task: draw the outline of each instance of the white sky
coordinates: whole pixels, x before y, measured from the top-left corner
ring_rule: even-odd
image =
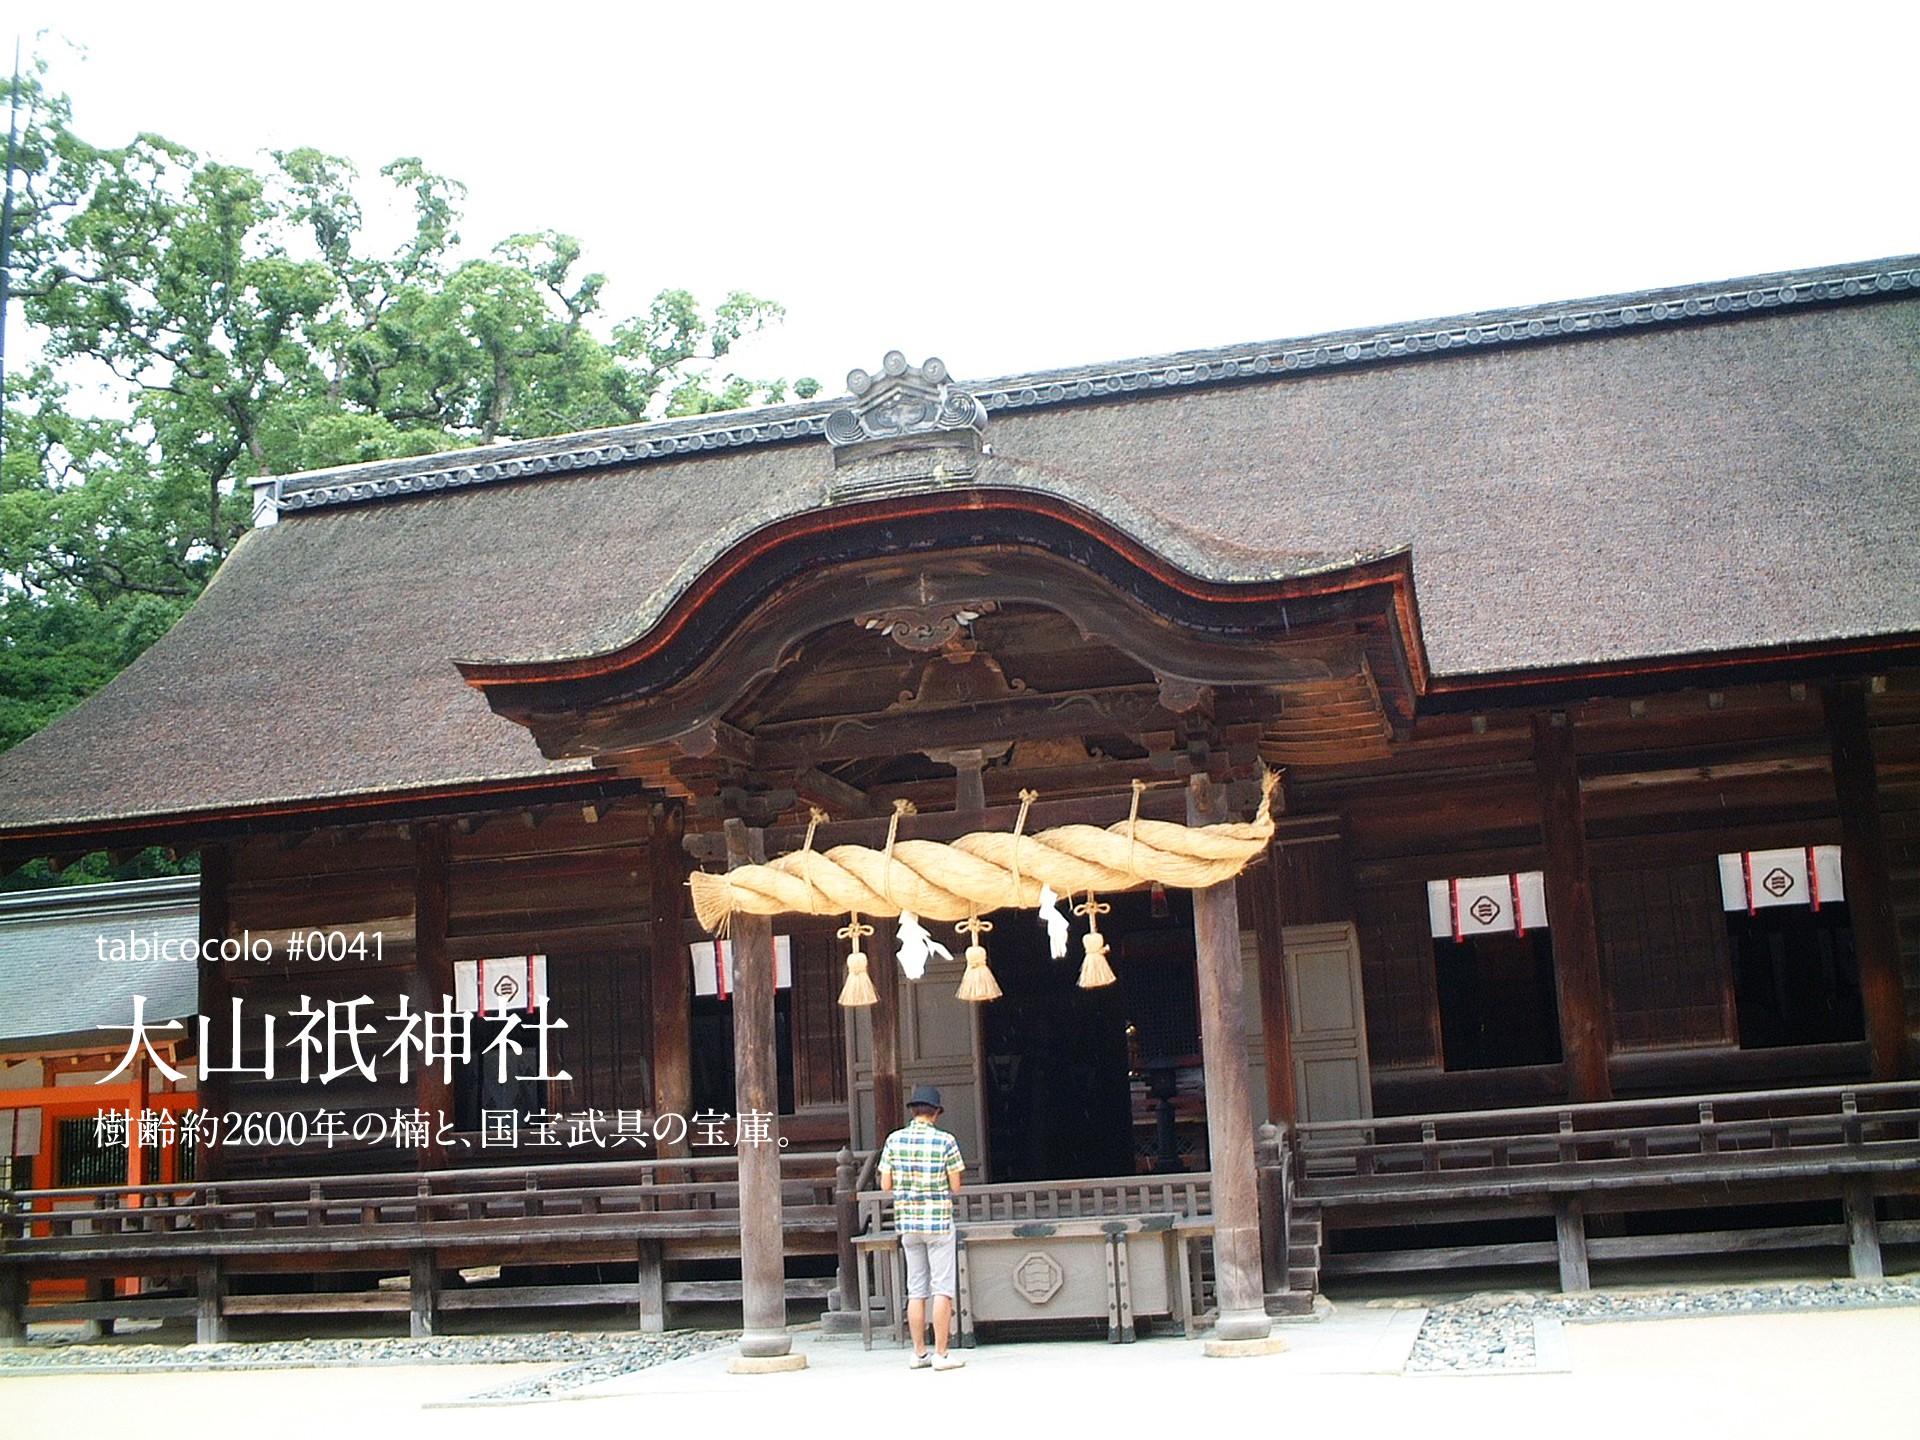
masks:
[[[243,164],[270,148],[311,145],[351,157],[365,173],[409,153],[470,187],[464,236],[478,246],[519,230],[558,229],[582,236],[616,315],[641,309],[658,287],[685,286],[709,303],[740,287],[785,303],[786,325],[739,358],[748,374],[814,374],[836,393],[846,372],[896,347],[976,377],[1920,251],[1915,101],[1920,92],[1920,4],[1839,0],[1823,5],[1649,3],[1141,5],[962,0],[941,5],[363,3],[143,4],[22,0],[13,20],[30,43],[41,26],[85,48],[84,56],[42,41],[88,139],[116,144],[143,128]]]

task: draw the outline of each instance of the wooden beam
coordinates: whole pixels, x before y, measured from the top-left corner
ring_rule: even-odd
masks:
[[[1572,728],[1564,711],[1534,716],[1535,760],[1545,855],[1545,898],[1552,945],[1563,1053],[1571,1099],[1580,1102],[1611,1099],[1606,993],[1601,973],[1577,761]]]
[[[1878,781],[1866,706],[1866,686],[1860,681],[1829,684],[1822,692],[1829,732],[1835,791],[1841,823],[1843,880],[1859,968],[1873,1078],[1880,1081],[1905,1078],[1912,1074],[1908,1046],[1908,1028],[1897,924],[1892,907],[1889,855],[1881,812]]]
[[[730,936],[735,956],[734,1021],[737,1123],[745,1125],[745,1117],[767,1117],[767,1140],[736,1144],[738,1155],[743,1327],[739,1353],[749,1359],[788,1356],[792,1343],[786,1329],[784,1259],[778,1130],[778,1066],[775,1023],[775,960],[771,919],[738,913],[732,919]],[[765,862],[764,836],[733,819],[725,827],[730,869]]]
[[[792,789],[774,789],[762,791],[750,791],[740,786],[724,786],[715,794],[698,796],[692,803],[696,814],[708,818],[738,818],[759,828],[796,808],[799,796]]]
[[[795,774],[792,788],[799,799],[846,818],[861,818],[876,813],[872,801],[866,792],[811,766]]]
[[[973,831],[1011,830],[1018,814],[1018,805],[1003,805],[977,813],[924,812],[902,818],[897,838],[950,841]],[[1132,796],[1125,791],[1109,795],[1071,800],[1037,802],[1028,813],[1027,834],[1062,824],[1110,825],[1126,820]],[[891,819],[872,818],[821,825],[814,838],[817,850],[845,843],[880,848],[885,842]],[[1140,817],[1176,821],[1186,814],[1181,791],[1171,785],[1151,788],[1141,796]],[[725,840],[712,832],[687,835],[685,845],[689,854],[703,862],[720,863],[726,860]],[[799,849],[805,838],[805,826],[771,828],[765,832],[768,853],[776,855]]]
[[[758,742],[755,737],[722,720],[715,720],[677,737],[673,743],[686,756],[692,758],[728,760],[748,768],[754,768],[761,763]]]
[[[650,950],[649,963],[653,1107],[656,1115],[688,1115],[692,1113],[691,1075],[691,970],[683,935],[687,914],[686,865],[683,849],[684,809],[677,803],[656,808],[648,841]],[[684,1155],[689,1149],[683,1138],[663,1148],[661,1154]]]
[[[1177,718],[1161,705],[1157,688],[1126,687],[1061,694],[1027,691],[1006,699],[963,705],[783,722],[761,726],[752,738],[758,764],[771,769],[796,768],[829,761],[881,757],[968,746],[1013,735],[1028,739],[1072,734],[1125,734],[1174,728]],[[1269,711],[1276,702],[1263,702]]]
[[[1213,1197],[1216,1292],[1220,1306],[1215,1335],[1223,1341],[1259,1341],[1271,1335],[1271,1322],[1265,1312],[1254,1131],[1248,1086],[1243,975],[1235,883],[1227,882],[1193,892],[1197,982]],[[1188,824],[1199,827],[1232,819],[1223,790],[1203,776],[1194,776],[1188,790]]]
[[[1584,795],[1594,795],[1617,791],[1631,792],[1664,787],[1744,781],[1761,778],[1826,772],[1831,766],[1828,756],[1788,756],[1758,761],[1699,765],[1656,770],[1593,775],[1583,780],[1580,785]]]
[[[1195,770],[1187,754],[1181,753],[1120,760],[1086,759],[1076,763],[1028,768],[997,765],[983,772],[983,800],[989,809],[1016,810],[1019,791],[1030,788],[1050,797],[1053,804],[1070,804],[1076,800],[1097,803],[1100,797],[1127,793],[1133,779],[1142,778],[1154,784],[1182,784]],[[874,785],[871,793],[877,813],[884,813],[894,800],[906,798],[927,815],[953,814],[955,783],[942,777]],[[1220,779],[1225,767],[1200,766]]]

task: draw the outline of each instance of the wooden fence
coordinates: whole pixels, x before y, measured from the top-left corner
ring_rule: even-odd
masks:
[[[263,1313],[406,1310],[415,1333],[431,1333],[440,1311],[520,1305],[617,1304],[636,1306],[643,1328],[661,1328],[669,1301],[738,1298],[738,1282],[666,1282],[667,1261],[738,1257],[740,1222],[737,1159],[726,1157],[610,1162],[393,1174],[0,1192],[0,1339],[17,1338],[28,1319],[110,1320],[122,1316],[196,1314],[202,1340],[220,1338],[227,1315]],[[782,1156],[783,1227],[787,1254],[833,1256],[850,1170],[833,1153]],[[635,1280],[610,1284],[441,1286],[460,1269],[605,1264],[632,1268]],[[407,1286],[292,1292],[255,1278],[250,1293],[232,1293],[234,1279],[278,1274],[376,1277],[397,1270]],[[95,1291],[86,1302],[27,1306],[32,1281],[84,1277]],[[134,1280],[146,1282],[138,1293],[114,1294]],[[800,1288],[825,1295],[831,1281]]]
[[[1350,1242],[1321,1256],[1321,1273],[1342,1274],[1484,1265],[1558,1263],[1565,1288],[1586,1288],[1589,1260],[1845,1245],[1855,1276],[1879,1276],[1882,1242],[1920,1242],[1920,1222],[1878,1215],[1897,1198],[1920,1195],[1920,1082],[1889,1083],[1301,1124],[1287,1137],[1285,1163],[1292,1211],[1316,1213],[1329,1235]],[[1640,1234],[1587,1234],[1587,1217],[1778,1205],[1806,1200],[1839,1202],[1832,1223],[1701,1229],[1678,1227]],[[1555,1219],[1555,1240],[1395,1248],[1352,1243],[1361,1231],[1549,1215]]]

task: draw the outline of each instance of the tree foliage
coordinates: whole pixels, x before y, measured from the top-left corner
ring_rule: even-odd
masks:
[[[777,303],[737,291],[709,310],[683,289],[662,290],[643,314],[615,318],[604,309],[607,276],[587,269],[579,239],[531,229],[477,253],[461,242],[462,185],[407,157],[364,178],[349,159],[306,148],[274,152],[252,167],[211,159],[152,133],[115,148],[89,144],[73,128],[69,101],[46,87],[40,69],[16,81],[19,126],[8,281],[27,340],[7,358],[0,467],[0,750],[42,727],[128,665],[190,605],[249,522],[251,478],[783,400],[785,383],[740,377],[725,365],[735,344],[782,317]],[[819,388],[805,379],[791,387],[803,399]]]
[[[67,100],[25,76],[10,281],[37,360],[7,376],[0,493],[0,749],[14,742],[111,677],[191,602],[248,523],[251,478],[782,400],[786,385],[732,375],[724,364],[736,343],[780,318],[778,304],[737,291],[709,310],[683,289],[662,290],[643,315],[610,317],[602,302],[608,278],[585,268],[581,241],[549,230],[516,234],[475,255],[460,240],[463,187],[414,158],[396,159],[365,180],[349,160],[312,149],[280,150],[252,168],[210,159],[155,134],[103,149],[75,133]]]

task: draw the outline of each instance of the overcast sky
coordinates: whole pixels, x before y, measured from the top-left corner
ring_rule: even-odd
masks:
[[[1919,5],[1844,0],[1787,10],[1762,3],[1087,5],[969,0],[940,5],[360,3],[149,4],[28,0],[12,7],[29,46],[43,25],[84,50],[41,40],[83,135],[105,144],[151,129],[223,159],[251,163],[267,148],[311,145],[351,157],[368,175],[396,155],[416,155],[470,187],[464,236],[478,245],[522,229],[559,229],[582,237],[617,314],[639,310],[662,285],[686,286],[709,303],[740,287],[785,303],[785,326],[740,358],[750,374],[816,375],[837,392],[846,372],[896,347],[977,377],[1920,251]]]

